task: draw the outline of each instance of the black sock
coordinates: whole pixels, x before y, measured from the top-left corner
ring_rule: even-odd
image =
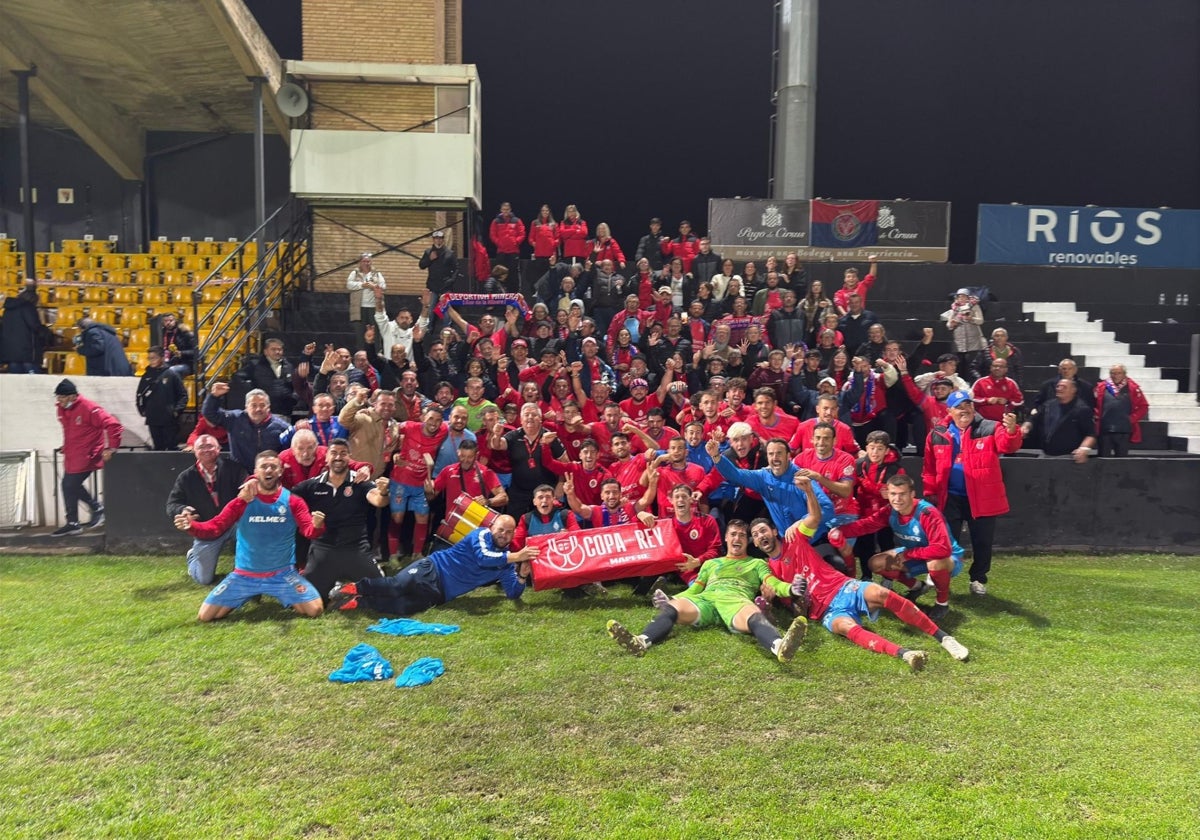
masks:
[[[944,630],[939,629],[934,633],[932,634],[933,638],[940,643],[948,634]]]
[[[661,642],[669,635],[678,618],[678,611],[672,606],[668,604],[660,608],[654,619],[646,625],[642,633],[652,644]]]
[[[768,651],[772,651],[775,642],[781,638],[777,628],[772,625],[761,613],[756,613],[749,618],[747,623],[749,629],[759,643]]]

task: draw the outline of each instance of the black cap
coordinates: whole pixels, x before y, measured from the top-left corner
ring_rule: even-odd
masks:
[[[74,383],[67,379],[63,379],[56,387],[54,392],[56,396],[63,396],[78,395],[78,390]]]

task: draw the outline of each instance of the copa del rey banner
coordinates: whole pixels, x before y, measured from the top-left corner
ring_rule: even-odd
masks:
[[[671,520],[658,520],[653,527],[647,528],[639,523],[530,537],[527,544],[539,547],[539,556],[532,564],[535,591],[573,587],[592,582],[662,574],[676,570],[676,565],[682,561],[682,548]]]

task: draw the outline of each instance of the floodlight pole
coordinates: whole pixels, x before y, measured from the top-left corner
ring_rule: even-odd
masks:
[[[818,0],[778,0],[778,54],[776,88],[775,154],[772,197],[780,199],[808,199],[813,197],[817,57]]]
[[[17,78],[18,86],[18,127],[21,185],[22,189],[23,239],[22,243],[25,254],[25,278],[37,278],[36,255],[36,246],[34,240],[33,202],[29,137],[30,113],[29,78],[37,74],[37,67],[32,65],[29,69],[12,71]]]
[[[254,96],[253,104],[255,128],[254,133],[255,222],[255,226],[258,232],[256,236],[256,260],[255,303],[261,305],[265,296],[264,280],[262,279],[265,252],[264,248],[265,198],[264,110],[263,105],[263,83],[267,80],[261,76],[248,77],[253,84]]]

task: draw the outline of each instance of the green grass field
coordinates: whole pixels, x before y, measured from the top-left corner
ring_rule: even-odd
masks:
[[[267,600],[209,627],[193,620],[205,590],[187,581],[181,558],[0,558],[0,837],[466,837],[711,838],[842,837],[1117,838],[1200,837],[1200,629],[1200,563],[1194,557],[998,557],[988,598],[966,596],[965,575],[955,580],[950,630],[972,650],[969,663],[956,663],[934,643],[885,614],[874,628],[895,641],[931,652],[928,670],[912,675],[898,660],[866,652],[814,625],[795,663],[782,667],[744,637],[685,628],[638,660],[621,651],[604,633],[608,617],[639,630],[652,611],[620,585],[604,600],[564,601],[557,592],[531,593],[515,604],[491,588],[425,614],[427,620],[462,625],[455,636],[400,638],[364,632],[374,617],[358,611],[301,620]],[[402,690],[390,682],[337,686],[326,679],[352,645],[365,640],[380,649],[399,670],[421,656],[441,657],[448,672],[428,687]]]

